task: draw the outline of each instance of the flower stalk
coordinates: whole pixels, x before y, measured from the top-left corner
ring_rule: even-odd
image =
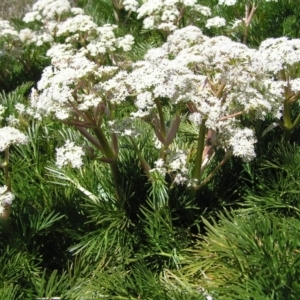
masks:
[[[156,99],[154,100],[158,111],[159,116],[159,120],[160,132],[162,135],[164,139],[166,136],[166,130],[164,116],[162,106],[159,99]]]
[[[206,127],[205,125],[206,119],[204,119],[201,124],[199,130],[198,140],[196,157],[195,162],[194,168],[192,172],[192,176],[194,180],[195,178],[197,182],[200,182],[201,180],[202,173],[201,169],[202,163],[202,158],[205,145]]]
[[[140,150],[139,150],[137,145],[135,141],[131,136],[130,139],[130,140],[139,159],[142,167],[144,171],[148,178],[150,178],[150,172],[149,172],[151,168],[147,162],[146,161]]]
[[[195,187],[197,191],[198,190],[200,189],[204,186],[214,177],[219,169],[232,157],[232,153],[231,151],[227,151],[224,158],[223,159],[212,171],[199,185]]]
[[[104,151],[102,151],[106,159],[112,159],[112,163],[109,163],[114,182],[115,192],[117,200],[121,201],[121,176],[120,171],[118,167],[117,157],[116,157],[114,152],[112,148],[111,148],[103,131],[101,128],[94,128],[93,130],[98,139],[99,142],[103,150]]]

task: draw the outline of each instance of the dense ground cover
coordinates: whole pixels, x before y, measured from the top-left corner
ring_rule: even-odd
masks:
[[[1,153],[0,196],[1,221],[0,244],[0,299],[102,299],[298,299],[300,292],[299,274],[300,254],[300,199],[299,100],[300,90],[299,67],[300,58],[299,19],[300,9],[293,0],[264,1],[230,0],[201,1],[187,0],[152,1],[66,0],[39,0],[28,10],[22,6],[0,6],[3,18],[0,22],[0,149]]]

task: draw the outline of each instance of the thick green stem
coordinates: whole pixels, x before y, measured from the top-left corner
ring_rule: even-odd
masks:
[[[289,141],[291,136],[291,132],[293,128],[293,125],[291,113],[291,104],[286,101],[284,103],[283,120],[284,128],[283,126],[284,133],[283,137],[285,141]]]
[[[173,141],[178,131],[180,124],[181,119],[180,116],[180,111],[177,111],[176,115],[173,121],[172,122],[170,127],[168,131],[164,137],[163,138],[163,145],[160,151],[160,158],[163,159],[164,162],[166,162],[167,150],[169,146]]]
[[[120,201],[121,199],[121,194],[122,196],[121,189],[121,176],[117,161],[117,160],[109,164],[112,174],[114,182],[115,191],[116,197],[116,199]]]
[[[167,154],[166,149],[167,151],[167,147],[163,146],[162,146],[161,150],[160,148],[159,158],[163,160],[165,162],[166,162]]]
[[[115,189],[116,195],[116,197],[119,201],[121,198],[121,175],[118,167],[117,158],[113,150],[110,146],[104,133],[101,128],[94,128],[93,130],[98,139],[103,150],[102,150],[105,157],[114,160],[110,163],[109,163],[111,170],[114,182]]]
[[[104,154],[106,158],[116,158],[114,153],[108,142],[106,137],[104,133],[101,128],[94,128],[93,130],[99,141],[102,148],[103,154]]]
[[[300,123],[300,113],[294,121],[291,129],[294,130]]]
[[[137,154],[143,169],[145,173],[148,177],[149,178],[150,178],[149,176],[149,172],[151,168],[148,163],[147,163],[140,150],[139,150],[137,145],[132,137],[130,137],[131,142],[135,150],[135,151]]]
[[[103,153],[103,149],[101,145],[97,139],[86,130],[86,128],[79,126],[75,126],[80,133],[89,141],[99,150]]]
[[[160,126],[160,131],[163,137],[165,138],[166,136],[166,130],[164,117],[163,113],[162,106],[159,99],[155,99],[155,104],[156,104],[159,116]]]
[[[5,151],[5,156],[4,167],[5,179],[5,183],[8,188],[9,192],[11,190],[11,186],[9,176],[9,168],[8,170],[9,162],[9,148],[6,148]]]
[[[209,182],[221,167],[230,159],[232,155],[231,151],[228,151],[225,156],[224,158],[213,170],[205,179],[198,187],[197,185],[197,190],[201,189],[204,186]]]
[[[205,125],[206,119],[203,119],[201,124],[200,126],[198,139],[197,152],[196,156],[195,165],[192,174],[193,179],[196,179],[198,183],[200,182],[202,174],[201,169],[203,152],[205,144],[206,125],[205,127]]]

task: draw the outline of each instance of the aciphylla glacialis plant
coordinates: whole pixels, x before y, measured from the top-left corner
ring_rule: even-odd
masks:
[[[167,39],[161,47],[149,50],[142,61],[130,62],[126,53],[132,49],[135,39],[130,35],[116,37],[117,26],[110,24],[99,26],[79,8],[73,8],[69,1],[39,0],[33,6],[32,11],[25,15],[24,22],[37,22],[41,28],[38,32],[27,29],[20,31],[19,36],[24,44],[37,43],[51,43],[47,54],[51,59],[51,65],[45,68],[41,79],[31,93],[30,106],[26,112],[37,118],[52,117],[65,124],[74,127],[102,154],[101,161],[109,165],[114,180],[116,199],[122,199],[120,184],[122,175],[118,169],[119,137],[126,137],[136,152],[145,173],[151,182],[169,176],[172,185],[184,184],[193,191],[197,191],[206,184],[233,155],[250,162],[255,156],[254,146],[256,139],[253,129],[244,127],[240,119],[243,115],[256,119],[264,119],[268,114],[277,119],[283,130],[293,130],[299,122],[300,117],[292,122],[287,109],[298,99],[299,88],[296,69],[299,57],[297,40],[286,41],[273,39],[263,42],[258,50],[250,49],[246,44],[249,27],[257,6],[250,1],[244,1],[246,16],[242,20],[245,31],[243,43],[235,42],[224,36],[208,37],[196,26],[190,25],[200,18],[205,19],[211,15],[211,10],[192,1],[146,1],[140,5],[135,1],[114,1],[115,8],[137,13],[137,18],[143,18],[145,29],[163,31]],[[83,165],[84,150],[68,140],[65,145],[57,150],[57,167],[69,165],[77,169]],[[153,131],[153,147],[157,148],[157,159],[152,167],[145,159],[136,142],[136,138],[143,133],[137,125],[140,120],[148,125]],[[176,141],[182,122],[188,122],[197,132],[197,142],[189,145]],[[223,149],[224,156],[209,174],[205,173],[217,149]],[[116,112],[125,103],[133,103],[135,111],[120,118]],[[226,21],[217,16],[207,20],[206,28],[226,26]],[[283,51],[280,45],[293,53],[293,58],[281,55],[271,60],[270,52],[277,47],[278,51]],[[233,6],[240,4],[236,1],[220,1],[219,5]]]

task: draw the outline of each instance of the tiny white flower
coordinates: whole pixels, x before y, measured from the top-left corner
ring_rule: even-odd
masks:
[[[155,166],[158,168],[160,168],[164,166],[164,160],[160,158],[155,162]]]
[[[155,167],[156,168],[151,169],[150,172],[156,172],[162,175],[163,176],[167,175],[166,174],[166,168],[164,167],[164,163],[163,159],[159,158],[161,159],[158,159],[155,163],[154,161]]]
[[[15,126],[19,124],[19,118],[18,120],[15,116],[11,115],[10,116],[6,118],[6,122],[7,122],[9,126]]]
[[[4,150],[10,147],[8,146],[15,145],[26,144],[28,141],[28,137],[23,134],[22,132],[15,128],[9,126],[5,126],[7,127],[0,128],[0,151],[6,151]]]
[[[13,200],[15,199],[15,195],[11,192],[7,190],[7,186],[3,186],[1,187],[0,188],[0,204],[5,205],[11,205]]]
[[[138,1],[134,0],[123,0],[123,5],[125,10],[127,11],[131,11],[136,12],[139,6],[139,5]]]
[[[130,118],[123,118],[122,120],[114,121],[109,121],[109,123],[108,124],[111,131],[122,136],[126,136],[135,137],[139,136],[141,133],[141,132],[134,123],[134,119]]]
[[[75,146],[74,142],[67,140],[64,146],[61,147],[56,149],[56,165],[60,168],[70,165],[73,168],[80,168],[83,164],[82,156],[84,156],[84,152],[82,148],[83,147]]]
[[[236,4],[237,0],[219,0],[219,3],[217,4],[222,5],[232,6]]]
[[[176,174],[176,175],[174,179],[174,183],[178,184],[176,185],[181,185],[185,184],[188,180],[188,178],[180,173]]]
[[[201,114],[198,112],[193,112],[195,113],[191,113],[188,118],[191,122],[198,126],[201,124],[202,120],[203,119]]]
[[[2,20],[0,17],[0,38],[3,37],[9,37],[13,39],[19,39],[18,32],[10,25],[9,21],[5,20]]]
[[[236,129],[234,134],[233,134],[229,140],[229,144],[230,144],[232,148],[233,154],[234,155],[243,159],[243,161],[248,162],[254,159],[256,155],[255,152],[254,144],[257,142],[254,134],[253,130],[252,130],[248,128],[245,128],[241,129]]]
[[[27,44],[36,43],[37,39],[37,36],[35,32],[28,28],[24,29],[22,29],[19,34],[19,37],[21,41],[25,44]]]
[[[298,78],[290,80],[290,82],[291,90],[295,93],[299,93],[300,91],[300,78]]]
[[[238,20],[238,19],[234,21],[232,27],[232,29],[234,29],[238,27],[243,24],[243,21],[242,20]]]
[[[226,20],[224,18],[220,17],[217,16],[217,17],[212,18],[208,19],[206,24],[205,26],[206,28],[217,27],[217,28],[222,27],[226,25]]]
[[[0,121],[3,119],[2,115],[3,115],[6,109],[6,107],[4,107],[4,106],[0,104]]]

